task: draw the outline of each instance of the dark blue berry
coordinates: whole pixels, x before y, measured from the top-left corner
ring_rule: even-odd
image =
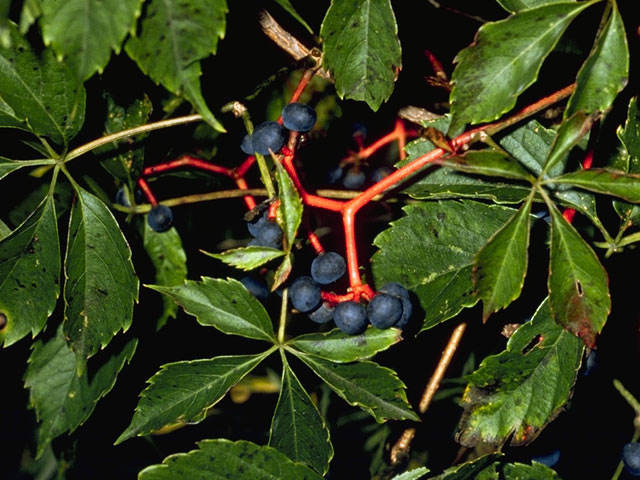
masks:
[[[338,182],[342,177],[343,173],[343,168],[338,165],[332,169],[327,173],[327,180],[329,184],[334,184]]]
[[[364,172],[358,167],[351,167],[346,173],[343,178],[343,184],[345,188],[352,189],[357,189],[363,186],[366,180],[366,176]]]
[[[316,323],[322,324],[331,321],[333,318],[335,308],[328,303],[324,301],[317,309],[312,312],[308,314],[309,318]]]
[[[378,293],[369,303],[367,307],[367,313],[371,324],[380,329],[390,328],[398,322],[402,315],[403,311],[403,305],[401,299],[392,295],[385,293]]]
[[[247,134],[246,134],[243,139],[240,147],[243,152],[248,155],[253,155],[255,152],[251,135]]]
[[[374,170],[371,175],[371,182],[376,183],[380,181],[391,173],[392,173],[391,169],[387,167],[379,167]]]
[[[254,295],[258,300],[265,301],[268,297],[270,292],[264,280],[255,278],[250,276],[246,276],[242,278],[241,277],[240,281],[250,293]]]
[[[334,314],[334,321],[337,327],[346,334],[353,335],[363,333],[366,329],[368,321],[367,320],[367,311],[363,304],[353,301],[341,302],[335,307]]]
[[[285,127],[290,130],[298,132],[306,132],[312,129],[316,122],[317,116],[315,110],[307,104],[293,102],[286,105],[282,111],[282,119]]]
[[[286,131],[279,123],[272,121],[267,121],[258,126],[253,133],[252,139],[253,147],[256,153],[269,156],[270,150],[274,153],[277,153],[283,146],[286,140]]]
[[[325,285],[329,284],[337,280],[343,276],[346,270],[346,263],[342,256],[334,252],[329,252],[322,254],[314,259],[311,266],[311,276],[317,283]]]
[[[402,315],[394,327],[402,329],[407,325],[412,313],[412,304],[407,290],[400,284],[394,282],[384,285],[379,291],[379,292],[388,294],[396,297],[400,299],[402,303],[403,309]]]
[[[157,205],[153,207],[147,216],[147,223],[154,231],[159,232],[163,232],[167,231],[171,227],[173,219],[173,215],[172,210],[168,207],[164,205]]]
[[[366,138],[367,134],[367,127],[364,125],[360,123],[354,123],[352,127],[352,135],[355,139],[355,137],[359,137]]]
[[[260,229],[268,220],[268,212],[266,209],[262,215],[255,215],[252,220],[247,222],[247,227],[249,232],[252,236],[257,237]]]
[[[283,235],[283,233],[279,225],[272,221],[267,220],[262,226],[258,228],[256,237],[255,239],[258,245],[277,249],[281,247]]]
[[[319,286],[311,277],[305,276],[300,276],[292,284],[289,291],[291,302],[294,307],[301,312],[305,313],[314,310],[321,302],[321,291]]]
[[[585,360],[585,367],[583,373],[585,377],[590,375],[597,367],[597,356],[595,350],[591,350],[589,354],[587,356]]]
[[[556,449],[551,452],[545,455],[538,456],[532,458],[532,460],[551,468],[556,464],[557,464],[560,459],[560,449]]]
[[[127,191],[124,186],[123,186],[118,189],[118,190],[115,197],[115,202],[120,205],[127,207],[131,206],[128,196]]]
[[[622,460],[627,471],[633,476],[640,476],[640,443],[636,442],[630,442],[625,444],[622,451]]]

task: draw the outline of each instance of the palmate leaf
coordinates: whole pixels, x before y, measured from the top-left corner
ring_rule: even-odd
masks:
[[[398,37],[396,20],[389,0],[364,0],[356,2],[348,0],[333,0],[322,23],[320,35],[323,41],[323,58],[324,68],[331,72],[335,79],[335,85],[339,97],[364,101],[375,111],[388,99],[393,91],[395,79],[401,67],[401,49]]]
[[[399,379],[394,371],[372,362],[366,361],[344,364],[330,362],[318,357],[290,350],[308,366],[341,397],[354,406],[358,406],[372,415],[379,424],[389,419],[403,420],[408,419],[416,421],[420,419],[411,408],[407,401],[404,383]]]
[[[276,448],[293,461],[304,463],[310,466],[319,473],[324,475],[328,470],[330,461],[334,453],[329,437],[329,431],[321,415],[311,399],[300,383],[284,357],[280,395],[273,416],[270,433],[269,446]]]
[[[38,457],[53,439],[66,432],[72,432],[90,416],[98,400],[113,388],[117,375],[125,363],[129,363],[136,349],[137,340],[130,340],[118,355],[113,356],[92,375],[90,382],[87,368],[83,369],[83,374],[79,377],[76,372],[77,359],[75,354],[70,350],[60,327],[56,336],[45,343],[39,341],[34,344],[25,376],[25,387],[30,390],[30,404],[36,411],[40,424],[38,430]]]
[[[572,225],[568,223],[555,206],[549,206],[552,221],[551,226],[551,250],[548,283],[551,310],[555,320],[559,325],[581,338],[587,346],[593,347],[598,333],[602,330],[611,308],[611,301],[608,286],[608,276],[593,250],[578,233]]]
[[[282,480],[323,480],[321,476],[308,467],[294,462],[272,447],[259,446],[247,441],[232,442],[224,439],[198,441],[198,450],[193,450],[185,454],[175,454],[165,458],[162,464],[150,466],[139,473],[138,480],[174,480],[178,479],[201,480],[214,480],[228,478],[239,480],[275,479]]]
[[[500,145],[530,171],[537,176],[541,174],[551,146],[556,135],[555,131],[547,128],[542,125],[536,120],[530,120],[530,121],[510,132],[499,140]],[[559,175],[564,169],[564,164],[559,164],[549,169],[549,174],[553,176]]]
[[[79,369],[84,365],[80,360],[91,356],[97,352],[99,348],[104,348],[118,331],[128,329],[132,321],[133,307],[138,295],[139,282],[134,272],[131,260],[131,251],[115,219],[108,208],[97,197],[78,187],[76,191],[76,198],[71,213],[67,248],[65,260],[65,285],[64,289],[65,309],[64,332],[79,360]]]
[[[473,294],[472,268],[475,255],[496,231],[502,227],[514,214],[514,210],[506,207],[485,205],[477,201],[449,201],[430,202],[404,207],[406,216],[391,223],[391,227],[376,237],[374,244],[381,250],[372,257],[372,266],[376,287],[389,282],[398,282],[416,294],[425,313],[421,330],[426,330],[453,317],[463,308],[475,305],[478,300]]]
[[[519,95],[535,81],[543,61],[553,48],[573,19],[586,8],[594,3],[594,1],[550,4],[519,12],[502,21],[487,23],[480,28],[473,44],[460,52],[455,59],[457,65],[452,75],[453,88],[450,97],[452,120],[449,131],[454,131],[467,123],[478,123],[494,120],[514,106]]]
[[[475,256],[473,269],[474,283],[477,296],[483,301],[483,321],[487,320],[492,313],[507,306],[519,296],[523,286],[527,268],[530,225],[531,223],[530,216],[532,201],[532,196],[525,203],[503,227],[497,232],[490,239]]]
[[[7,324],[0,332],[0,343],[9,346],[30,333],[34,336],[41,331],[54,308],[60,292],[60,249],[53,195],[47,195],[34,212],[17,228],[0,241],[0,311],[6,318]]]
[[[513,445],[527,444],[536,438],[543,428],[559,414],[563,406],[567,402],[579,368],[584,347],[583,343],[573,335],[554,323],[549,307],[549,302],[544,300],[530,321],[523,324],[509,339],[506,350],[499,354],[487,357],[476,371],[468,377],[469,384],[463,396],[462,405],[465,411],[460,421],[457,439],[461,444],[470,447],[483,443],[502,445],[508,441]]]
[[[266,352],[254,355],[236,356],[222,356],[209,359],[176,362],[163,365],[159,371],[146,382],[150,385],[143,391],[130,425],[117,439],[116,444],[137,435],[147,435],[153,431],[169,425],[180,424],[198,423],[206,417],[207,411],[221,399],[233,385],[237,383],[271,353],[272,349]]]
[[[627,174],[620,171],[598,168],[571,172],[552,179],[553,183],[559,183],[566,184],[581,188],[598,193],[606,194],[619,197],[632,203],[640,203],[640,174]]]
[[[386,349],[402,340],[401,330],[391,328],[387,329],[367,328],[361,335],[349,335],[342,332],[337,328],[325,333],[313,333],[297,336],[289,341],[288,345],[305,353],[314,355],[334,362],[343,363],[366,359],[372,357],[377,353]]]
[[[211,253],[203,251],[202,252],[227,264],[246,271],[252,270],[269,262],[274,259],[284,256],[286,254],[281,250],[267,247],[249,246],[245,247],[227,250],[221,253]]]
[[[415,198],[421,199],[480,198],[488,199],[496,203],[521,203],[528,195],[531,189],[525,185],[495,181],[490,182],[471,175],[460,173],[450,168],[442,166],[421,174],[420,178],[407,187],[404,192]],[[419,139],[408,144],[406,148],[407,154],[407,160],[399,165],[403,164],[429,152],[434,148],[433,144],[425,139]]]
[[[187,276],[186,254],[183,248],[181,237],[174,227],[162,233],[156,232],[144,220],[143,245],[155,269],[155,280],[158,285],[169,286],[183,285],[186,280]],[[167,321],[169,317],[176,318],[178,305],[167,296],[163,294],[163,312],[157,322],[157,329],[161,328]]]
[[[508,157],[505,153],[493,150],[475,150],[434,162],[440,165],[454,169],[462,172],[479,175],[529,181],[535,180],[531,174],[526,171],[521,165],[514,160]]]
[[[85,90],[76,80],[72,72],[62,63],[58,62],[51,50],[45,48],[40,57],[36,56],[27,40],[19,34],[16,26],[9,22],[10,44],[9,48],[0,46],[0,126],[19,128],[48,137],[57,143],[66,145],[78,132],[84,123],[85,105]]]
[[[275,335],[270,317],[260,302],[239,282],[233,279],[226,280],[203,277],[201,282],[188,281],[183,285],[171,287],[151,285],[149,287],[169,296],[177,303],[183,307],[186,312],[194,316],[201,325],[212,326],[225,333],[243,336],[249,338],[275,342]]]
[[[0,219],[0,240],[4,239],[6,237],[11,233],[11,229]]]
[[[135,32],[135,23],[140,14],[143,0],[41,0],[42,14],[40,21],[43,39],[46,45],[51,45],[54,50],[72,69],[79,81],[84,81],[91,77],[96,71],[101,72],[109,61],[113,49],[118,54],[124,39],[128,32]]]
[[[148,5],[138,36],[129,38],[125,46],[126,52],[151,79],[161,84],[170,91],[185,98],[190,101],[207,122],[218,131],[225,130],[211,112],[202,95],[200,83],[201,69],[199,61],[216,52],[218,40],[225,35],[227,6],[226,0],[152,0]]]
[[[618,94],[627,84],[629,72],[629,54],[624,25],[615,1],[612,1],[609,19],[596,39],[593,49],[578,74],[576,81],[576,89],[569,100],[563,116],[567,118],[579,111],[589,114],[601,114],[609,110],[614,100]]]

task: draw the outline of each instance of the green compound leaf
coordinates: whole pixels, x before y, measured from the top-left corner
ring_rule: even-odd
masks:
[[[330,461],[333,456],[333,448],[330,442],[329,431],[321,415],[311,399],[284,358],[280,393],[273,417],[270,431],[269,446],[276,448],[293,461],[304,463],[323,475],[328,471]]]
[[[128,32],[135,33],[135,23],[141,12],[142,0],[41,0],[42,16],[40,20],[43,39],[46,45],[51,45],[54,50],[72,69],[79,81],[84,81],[91,77],[96,71],[101,73],[110,60],[112,50],[119,54],[121,45]]]
[[[581,138],[589,132],[594,121],[593,117],[588,116],[582,112],[578,111],[572,116],[566,119],[560,127],[550,148],[547,159],[542,172],[546,173],[550,171],[553,167],[565,160],[568,153],[578,142]]]
[[[72,432],[89,418],[97,402],[113,388],[118,374],[125,364],[130,362],[136,349],[137,340],[130,340],[118,355],[112,356],[92,376],[89,382],[89,372],[84,367],[82,376],[77,376],[76,369],[77,359],[75,354],[70,350],[60,327],[55,337],[45,343],[38,341],[34,344],[25,376],[25,387],[30,389],[30,404],[35,410],[40,423],[38,431],[38,457],[53,439],[66,432]]]
[[[265,247],[251,246],[233,249],[220,253],[211,253],[203,251],[202,252],[227,264],[245,271],[252,270],[274,259],[284,256],[286,253],[281,250]]]
[[[440,167],[427,172],[403,191],[416,199],[441,199],[470,197],[476,199],[482,198],[491,200],[496,203],[521,203],[528,195],[530,191],[529,187],[521,185],[494,181],[490,182],[477,177],[458,172],[450,168]],[[431,142],[425,139],[419,139],[408,144],[406,148],[408,155],[406,162],[410,161],[433,150],[434,146]]]
[[[417,480],[421,478],[428,473],[429,473],[429,469],[425,467],[419,467],[395,476],[390,479],[393,480]]]
[[[463,172],[479,175],[494,177],[499,177],[518,180],[531,181],[535,179],[518,163],[514,160],[508,157],[505,153],[491,150],[478,150],[476,151],[470,151],[458,156],[448,157],[440,161],[435,162],[439,165]]]
[[[483,302],[483,321],[487,320],[492,313],[506,307],[520,295],[523,286],[527,268],[530,225],[530,216],[532,201],[532,196],[527,201],[501,229],[493,235],[477,254],[474,259],[473,274],[476,294]]]
[[[19,27],[20,33],[25,34],[29,29],[34,22],[42,15],[41,4],[41,0],[26,0],[23,2],[22,9],[20,14]]]
[[[608,275],[591,248],[572,226],[567,222],[559,211],[554,206],[549,208],[552,221],[551,226],[551,248],[548,284],[550,300],[550,307],[556,322],[565,329],[581,338],[587,346],[593,347],[598,333],[602,330],[611,309],[611,301],[608,286]]]
[[[239,281],[232,279],[223,280],[203,277],[201,282],[187,281],[184,285],[171,287],[156,285],[149,285],[148,287],[167,295],[180,305],[188,313],[196,317],[199,324],[206,326],[212,326],[227,334],[239,335],[244,337],[275,342],[275,335],[270,317],[262,305]]]
[[[247,441],[232,442],[226,439],[215,439],[198,442],[199,450],[193,450],[187,453],[170,455],[161,464],[148,467],[139,473],[138,480],[174,480],[178,479],[205,480],[231,478],[238,480],[276,479],[281,480],[323,480],[321,476],[308,467],[294,462],[272,447],[259,446]]]
[[[127,185],[130,189],[134,188],[135,182],[140,175],[144,158],[144,149],[139,142],[148,135],[143,135],[119,140],[102,146],[94,150],[101,160],[101,166],[122,184]],[[104,135],[108,135],[139,126],[147,123],[152,110],[152,104],[149,98],[145,96],[132,102],[127,108],[118,105],[111,96],[107,96],[107,116],[104,129]]]
[[[278,183],[280,204],[278,208],[278,221],[284,233],[286,241],[286,252],[290,253],[298,229],[302,219],[303,205],[297,190],[288,174],[280,163],[276,163],[276,179]]]
[[[338,97],[364,101],[375,111],[391,96],[398,71],[401,69],[401,49],[398,37],[396,20],[389,0],[364,0],[356,2],[348,0],[333,0],[322,23],[320,35],[323,41],[323,66],[334,75]]]
[[[126,52],[138,65],[143,72],[172,92],[187,99],[213,128],[221,132],[225,131],[208,107],[202,95],[200,81],[201,71],[200,60],[216,53],[218,40],[224,37],[226,26],[225,16],[228,10],[225,0],[153,0],[148,4],[138,37],[130,37],[125,46]]]
[[[86,93],[82,85],[78,84],[72,72],[62,63],[58,62],[51,50],[45,49],[40,57],[36,56],[27,40],[19,34],[15,25],[9,22],[10,44],[8,48],[0,45],[0,126],[18,128],[48,137],[57,143],[66,145],[78,132],[84,123]]]
[[[464,411],[456,438],[462,445],[470,447],[483,443],[500,446],[510,440],[511,445],[522,445],[533,441],[545,426],[558,415],[569,398],[579,368],[584,347],[583,343],[573,335],[567,332],[554,322],[549,307],[549,302],[545,300],[540,306],[531,320],[518,328],[508,341],[506,350],[499,354],[487,357],[476,371],[468,377],[469,383],[462,400]]]
[[[298,336],[289,341],[289,345],[305,353],[314,355],[334,362],[343,363],[366,359],[372,357],[377,353],[386,349],[402,340],[401,331],[393,328],[387,329],[368,328],[365,332],[359,335],[348,335],[337,329],[324,333],[313,333]]]
[[[499,140],[500,145],[530,171],[537,176],[541,174],[551,146],[556,135],[555,131],[551,129],[547,129],[536,120],[531,120],[522,126],[514,130]],[[549,172],[550,175],[559,175],[565,167],[563,163],[551,168]]]
[[[574,0],[496,0],[503,8],[511,13],[515,13],[519,11],[533,8],[538,7],[544,5],[555,3],[565,3],[569,1],[576,1]]]
[[[169,286],[183,285],[187,277],[186,253],[183,248],[181,237],[174,227],[162,233],[155,232],[144,220],[143,245],[155,269],[155,280],[158,285]],[[163,312],[157,321],[157,329],[161,328],[167,321],[169,317],[176,318],[178,309],[178,305],[168,297],[163,294]]]
[[[47,319],[53,311],[60,292],[60,248],[53,196],[46,196],[34,212],[17,228],[0,241],[0,312],[7,318],[7,324],[0,332],[0,345],[9,346],[30,333],[33,337],[44,328]]]
[[[398,282],[416,294],[425,313],[421,331],[426,330],[457,315],[463,308],[475,305],[479,299],[473,295],[472,267],[475,255],[486,243],[514,214],[514,210],[506,207],[492,206],[470,201],[438,201],[404,207],[406,216],[391,223],[391,227],[376,237],[374,244],[381,250],[372,257],[372,266],[376,287],[389,282]]]
[[[293,266],[292,261],[293,254],[289,253],[285,257],[282,262],[275,271],[273,283],[271,287],[271,291],[274,291],[282,285],[288,278],[291,272]]]
[[[401,420],[406,419],[418,421],[419,418],[409,405],[406,396],[404,383],[399,379],[394,371],[372,362],[366,361],[345,364],[333,363],[317,357],[289,350],[305,363],[341,397],[351,405],[359,407],[371,414],[379,424],[389,419]]]
[[[611,15],[597,38],[591,53],[579,71],[576,81],[576,89],[569,100],[563,117],[567,118],[579,111],[589,114],[601,114],[608,111],[617,95],[627,84],[629,72],[629,54],[624,25],[615,1],[611,1]]]
[[[453,118],[449,131],[455,131],[467,123],[479,123],[496,119],[515,105],[517,97],[536,80],[540,68],[544,60],[554,47],[562,34],[576,16],[594,2],[572,2],[545,5],[535,8],[521,11],[501,21],[487,23],[480,28],[473,44],[460,52],[455,60],[457,65],[452,75],[453,88],[450,99]]]
[[[136,435],[145,435],[163,427],[178,424],[198,423],[206,418],[209,409],[225,396],[228,390],[237,383],[271,353],[271,350],[256,355],[234,356],[222,356],[209,359],[176,362],[163,365],[159,371],[146,382],[150,385],[143,391],[130,425],[116,441],[116,445]]]
[[[64,332],[78,358],[80,368],[82,368],[81,360],[95,354],[100,348],[104,348],[119,330],[126,331],[131,324],[134,304],[138,297],[139,281],[135,274],[131,260],[131,250],[110,210],[99,199],[77,186],[75,203],[72,207],[65,263],[65,285],[64,289],[65,309]]]
[[[553,178],[553,183],[558,183],[567,184],[598,193],[602,193],[619,197],[632,203],[640,203],[640,174],[627,174],[621,171],[605,169],[590,169],[572,172]]]

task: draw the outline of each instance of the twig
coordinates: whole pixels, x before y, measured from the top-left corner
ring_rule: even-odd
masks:
[[[421,414],[424,414],[428,408],[435,394],[438,389],[446,371],[459,345],[467,325],[466,323],[460,323],[454,330],[443,352],[440,360],[435,370],[426,387],[421,399],[419,406],[419,410]]]
[[[318,65],[321,65],[321,53],[316,49],[309,49],[305,46],[296,38],[280,26],[277,22],[267,11],[264,10],[259,13],[259,23],[264,33],[277,45],[297,61],[310,57],[314,59]],[[317,75],[328,80],[331,79],[329,73],[320,67],[315,73]]]

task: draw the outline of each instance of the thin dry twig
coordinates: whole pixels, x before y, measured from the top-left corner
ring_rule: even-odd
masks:
[[[435,394],[438,389],[446,371],[459,345],[467,325],[466,323],[460,323],[454,330],[443,352],[440,360],[435,370],[426,387],[421,399],[419,406],[420,413],[424,414],[428,408]]]
[[[259,23],[264,33],[277,45],[297,61],[310,57],[316,61],[317,65],[321,65],[321,52],[317,49],[309,49],[296,38],[279,25],[275,19],[266,11],[262,10],[259,15]],[[331,81],[329,73],[322,68],[318,68],[314,74]]]

